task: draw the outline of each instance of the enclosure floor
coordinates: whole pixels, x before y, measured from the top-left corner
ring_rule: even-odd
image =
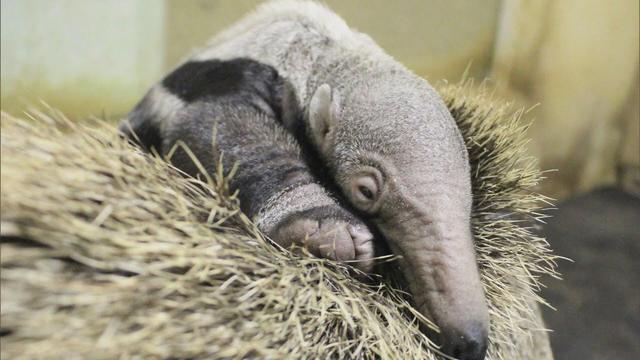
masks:
[[[555,331],[550,336],[556,359],[636,359],[640,351],[640,198],[613,188],[604,188],[562,202],[544,230],[546,236],[557,255],[569,257],[576,262],[561,261],[559,268],[565,280],[561,281],[547,281],[549,287],[543,295],[558,311],[547,309],[544,314],[548,326]]]

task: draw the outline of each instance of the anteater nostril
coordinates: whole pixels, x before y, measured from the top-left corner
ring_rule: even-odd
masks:
[[[487,336],[484,330],[474,329],[464,334],[457,332],[451,332],[443,335],[443,352],[448,355],[460,360],[481,360],[485,358],[487,347]]]
[[[475,339],[471,339],[467,342],[466,349],[466,354],[461,358],[463,359],[476,360],[480,360],[485,359],[486,351],[487,347],[486,340],[479,342]]]

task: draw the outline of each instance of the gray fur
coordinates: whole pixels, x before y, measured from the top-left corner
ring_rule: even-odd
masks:
[[[217,37],[206,47],[193,55],[196,60],[248,58],[271,65],[291,83],[304,116],[285,119],[285,125],[293,131],[304,128],[347,199],[369,216],[386,238],[393,252],[401,256],[401,264],[418,308],[441,327],[445,352],[467,359],[482,359],[486,350],[488,327],[488,312],[478,272],[470,226],[471,190],[468,158],[462,138],[444,103],[430,85],[387,55],[368,37],[351,29],[334,13],[314,2],[283,1],[267,4]],[[373,191],[375,204],[366,203]]]
[[[232,190],[239,190],[242,210],[251,217],[261,230],[282,246],[303,245],[316,255],[343,261],[354,261],[353,265],[368,272],[372,265],[373,249],[372,236],[367,227],[359,219],[339,205],[313,177],[297,142],[277,121],[286,90],[284,82],[271,67],[243,59],[230,61],[190,62],[180,67],[151,89],[121,126],[122,131],[148,149],[153,148],[165,156],[175,148],[170,161],[190,176],[203,175],[187,152],[175,145],[180,141],[187,145],[209,174],[214,174],[219,160],[227,171],[237,164],[237,171],[230,181]],[[207,82],[202,82],[202,76],[208,77]]]

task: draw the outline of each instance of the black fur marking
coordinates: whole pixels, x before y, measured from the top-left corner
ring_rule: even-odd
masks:
[[[200,98],[207,96],[218,97],[239,92],[241,83],[244,79],[244,71],[243,67],[228,63],[215,60],[200,62],[187,62],[163,79],[162,83],[170,92],[187,102],[192,102]]]
[[[276,118],[280,119],[282,112],[282,93],[283,81],[273,67],[246,58],[239,58],[227,61],[214,60],[200,61],[190,61],[177,68],[162,81],[162,85],[172,93],[188,103],[207,98],[234,98],[244,105],[251,104],[255,105],[255,100],[260,100],[267,104],[275,113]]]

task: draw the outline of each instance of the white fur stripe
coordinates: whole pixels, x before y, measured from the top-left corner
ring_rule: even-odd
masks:
[[[161,133],[165,133],[165,129],[169,126],[169,122],[173,121],[177,118],[176,113],[187,105],[182,100],[165,89],[162,85],[159,84],[151,88],[147,96],[150,107],[148,110],[152,115],[149,119],[157,126]]]

